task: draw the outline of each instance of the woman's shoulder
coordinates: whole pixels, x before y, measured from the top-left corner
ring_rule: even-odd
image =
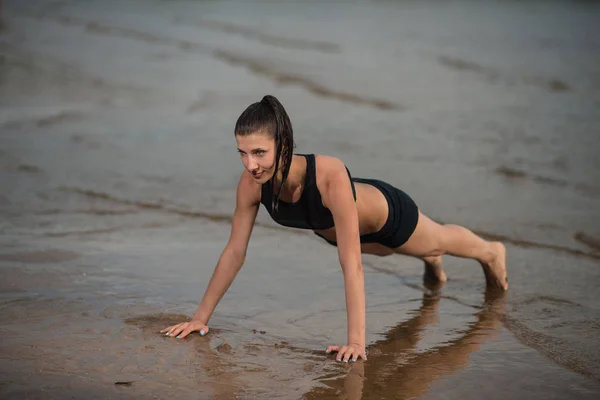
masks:
[[[315,154],[315,169],[316,183],[319,190],[322,193],[332,186],[337,186],[337,185],[347,181],[348,173],[345,165],[342,160],[337,157],[327,155]]]
[[[315,161],[315,165],[316,169],[320,172],[327,173],[333,173],[341,171],[345,172],[346,168],[345,164],[340,158],[328,155],[320,154],[314,154]]]

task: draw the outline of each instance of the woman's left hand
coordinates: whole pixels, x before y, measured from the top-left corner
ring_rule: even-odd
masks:
[[[352,361],[356,362],[360,356],[365,362],[367,359],[366,350],[364,345],[360,345],[355,343],[351,343],[346,346],[328,346],[325,353],[329,354],[337,352],[337,356],[336,357],[337,361],[344,362]]]

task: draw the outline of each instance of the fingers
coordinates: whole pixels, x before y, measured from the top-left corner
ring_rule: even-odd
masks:
[[[363,351],[360,355],[363,359],[364,360],[366,361],[367,360],[367,356],[366,351]]]
[[[350,362],[348,361],[356,362],[360,358],[366,361],[367,360],[366,351],[362,349],[357,348],[353,346],[329,346],[326,350],[326,355],[337,351],[336,360],[339,362]]]
[[[184,338],[194,331],[198,331],[203,336],[208,333],[209,329],[206,325],[200,323],[194,322],[186,322],[170,326],[160,331],[162,333],[169,337],[175,337],[178,339]]]
[[[193,330],[188,326],[180,333],[175,337],[178,339],[182,339],[184,338],[192,332]]]
[[[179,324],[173,325],[166,328],[160,331],[160,333],[163,333],[167,336],[173,336],[173,335],[182,324],[183,326],[183,322]]]
[[[343,346],[339,351],[336,357],[336,360],[339,362],[347,362],[348,357],[347,356],[345,361],[344,358],[347,354],[348,348],[347,346]]]

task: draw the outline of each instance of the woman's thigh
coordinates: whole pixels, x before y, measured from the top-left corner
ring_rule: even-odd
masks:
[[[414,231],[406,243],[397,248],[393,249],[378,243],[361,243],[361,250],[363,254],[371,254],[381,256],[386,256],[394,254],[400,254],[422,258],[436,256],[444,254],[443,235],[443,226],[434,221],[419,211],[419,216],[417,225]]]
[[[443,234],[443,226],[437,223],[419,211],[419,218],[415,230],[408,240],[402,245],[394,250],[395,253],[418,257],[418,258],[444,255]]]
[[[361,243],[361,252],[364,254],[370,254],[380,256],[388,256],[396,253],[394,250],[386,246],[382,245],[378,243]]]

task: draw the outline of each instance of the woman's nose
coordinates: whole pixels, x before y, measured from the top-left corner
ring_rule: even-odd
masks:
[[[247,166],[248,170],[252,171],[257,169],[258,165],[256,161],[253,157],[249,156],[248,159],[248,164]]]

